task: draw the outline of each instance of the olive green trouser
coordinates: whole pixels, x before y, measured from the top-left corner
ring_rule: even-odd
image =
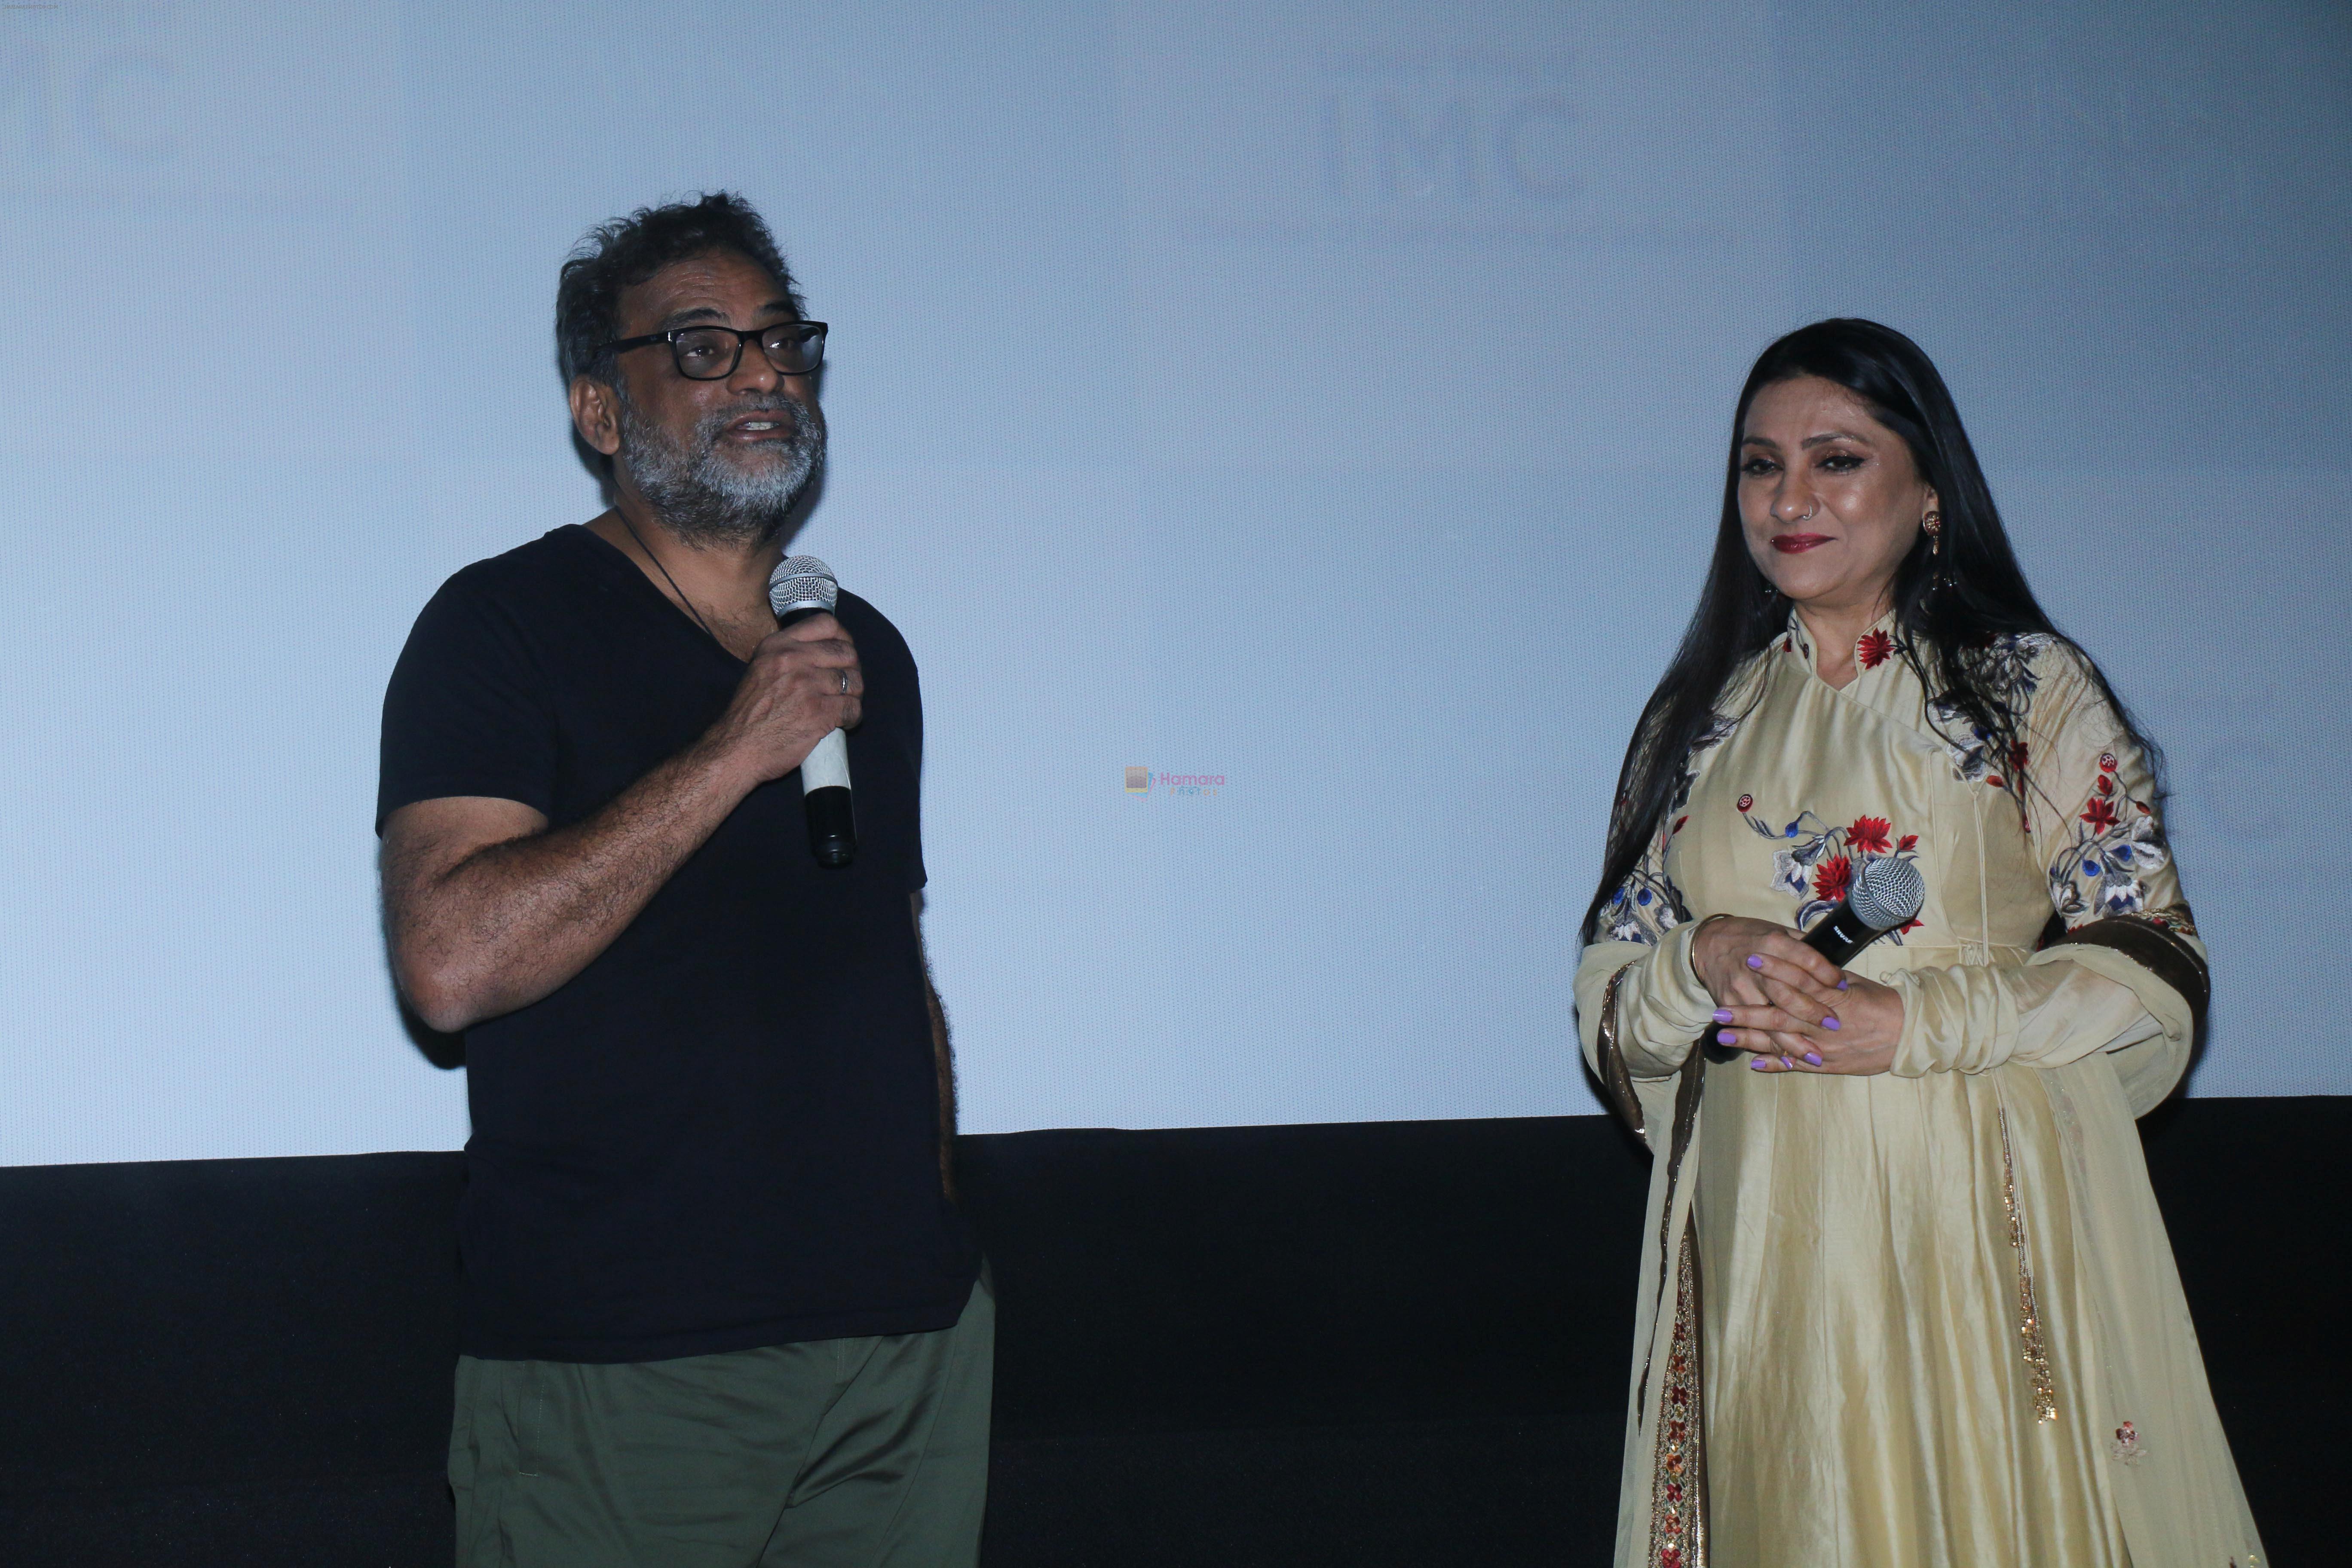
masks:
[[[611,1364],[459,1359],[448,1474],[456,1500],[457,1568],[968,1568],[976,1563],[986,1493],[995,1305],[985,1284],[977,1285],[957,1325],[936,1332],[813,1342],[652,1363]]]

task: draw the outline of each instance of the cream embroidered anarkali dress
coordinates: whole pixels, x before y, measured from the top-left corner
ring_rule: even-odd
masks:
[[[1832,689],[1794,617],[1787,637],[1747,666],[1719,706],[1725,717],[1686,762],[1686,792],[1583,955],[1576,992],[1587,1059],[1656,1153],[1636,1332],[1616,1563],[1670,1568],[2252,1568],[2265,1562],[2215,1409],[2134,1123],[2180,1079],[2203,1004],[2203,955],[2154,815],[2149,773],[2071,649],[2053,637],[2002,638],[1981,655],[1994,685],[2027,720],[2030,823],[1966,720],[1942,717],[1884,622],[1857,645],[1857,679]],[[1717,912],[1808,927],[1872,857],[1916,858],[1929,891],[1919,922],[1849,966],[1903,993],[1906,1023],[1891,1072],[1853,1078],[1708,1064],[1691,1048],[1715,1006],[1689,962],[1696,921]],[[2056,913],[2067,938],[2037,946]]]

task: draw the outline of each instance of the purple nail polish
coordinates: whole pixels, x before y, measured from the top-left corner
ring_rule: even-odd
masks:
[[[1729,1009],[1717,1009],[1711,1016],[1716,1023],[1727,1025],[1733,1021],[1733,1016]]]
[[[1842,976],[1838,983],[1837,989],[1843,992],[1848,989],[1847,977]]]
[[[1754,970],[1760,970],[1763,965],[1763,960],[1761,956],[1757,954],[1750,954],[1746,961],[1748,967]]]
[[[1768,1062],[1763,1057],[1751,1058],[1750,1065],[1751,1070],[1768,1070]]]
[[[1785,1054],[1780,1058],[1783,1068],[1793,1070],[1794,1062]]]
[[[1842,1028],[1840,1022],[1833,1015],[1824,1017],[1822,1027],[1833,1031]]]
[[[1717,1037],[1718,1042],[1727,1046],[1735,1044],[1738,1037],[1734,1031],[1728,1029],[1717,1030]]]
[[[1807,1051],[1803,1058],[1810,1066],[1818,1067],[1822,1066],[1822,1059],[1817,1052]]]

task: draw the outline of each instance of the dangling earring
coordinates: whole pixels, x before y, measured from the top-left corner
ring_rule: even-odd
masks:
[[[1947,585],[1946,563],[1940,560],[1940,537],[1943,519],[1939,510],[1931,510],[1922,518],[1922,526],[1930,542],[1931,580],[1927,592],[1931,595],[1941,592]]]

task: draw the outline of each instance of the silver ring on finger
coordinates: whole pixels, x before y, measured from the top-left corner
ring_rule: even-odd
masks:
[[[838,671],[840,685],[840,694],[845,697],[849,694],[849,680],[845,668]]]

